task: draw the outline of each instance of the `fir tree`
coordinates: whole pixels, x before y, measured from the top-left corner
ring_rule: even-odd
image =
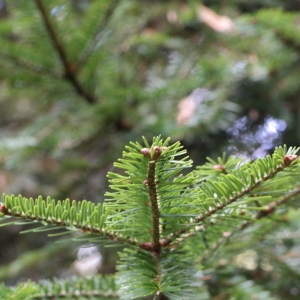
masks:
[[[160,293],[159,297],[205,297],[249,299],[255,294],[260,299],[297,299],[299,282],[297,255],[299,228],[296,149],[278,148],[272,158],[268,156],[279,144],[299,145],[299,54],[298,5],[294,0],[280,1],[161,1],[119,0],[83,1],[1,0],[0,15],[0,92],[1,96],[0,143],[0,185],[2,192],[23,196],[4,196],[2,201],[3,223],[10,222],[21,225],[1,227],[0,244],[0,281],[6,282],[1,287],[0,299],[13,297],[21,299],[35,295],[42,298],[42,291],[50,296],[65,291],[74,297],[79,290],[82,297],[118,297]],[[89,241],[100,245],[101,253],[113,253],[124,247],[120,252],[117,275],[40,282],[42,278],[61,277],[63,262],[69,262],[77,246]],[[194,162],[195,170],[187,174],[192,161],[178,159],[180,145],[156,138],[148,145],[146,141],[159,134],[182,142]],[[128,141],[139,141],[143,134],[147,144],[129,144],[126,153],[113,171],[110,167]],[[44,239],[43,230],[58,230],[51,239]],[[65,240],[64,232],[79,243],[53,243]],[[20,275],[34,281],[18,285]],[[17,231],[37,232],[19,237]],[[113,272],[110,262],[104,269],[104,273]],[[110,170],[109,177],[111,188],[107,187],[106,173]],[[155,148],[161,154],[154,160]],[[79,201],[57,201],[68,198]],[[135,279],[150,285],[139,285]],[[147,266],[155,266],[150,274]],[[42,224],[37,228],[37,216]],[[41,261],[50,262],[45,268]],[[5,218],[14,215],[17,219]]]

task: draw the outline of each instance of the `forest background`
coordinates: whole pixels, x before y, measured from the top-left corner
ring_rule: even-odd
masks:
[[[296,0],[280,1],[275,0],[189,1],[105,0],[33,1],[0,1],[0,162],[0,190],[8,194],[12,193],[30,197],[49,195],[56,199],[87,199],[97,203],[103,201],[108,185],[106,173],[113,169],[112,162],[118,159],[128,141],[141,141],[142,135],[151,140],[154,135],[170,136],[173,141],[181,141],[196,165],[204,163],[207,156],[215,158],[224,152],[252,159],[264,156],[272,151],[278,145],[298,146],[300,139],[300,2]],[[36,280],[45,278],[113,272],[116,255],[110,250],[72,243],[54,243],[57,238],[48,238],[46,234],[20,235],[20,231],[29,228],[23,225],[0,228],[0,280],[12,285],[29,278]],[[235,266],[250,278],[259,282],[287,299],[298,299],[300,277],[299,226],[293,224],[284,237],[278,237],[279,252],[268,253],[270,257],[276,257],[276,267],[266,262],[259,271],[257,265],[243,264],[235,257]],[[241,260],[260,260],[255,251],[246,248]],[[85,259],[85,265],[97,266],[85,269],[79,264]],[[267,277],[269,273],[276,273],[275,278]]]

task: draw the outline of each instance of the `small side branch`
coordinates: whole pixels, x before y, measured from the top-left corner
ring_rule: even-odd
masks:
[[[76,70],[74,64],[69,61],[66,53],[64,48],[62,44],[59,40],[56,33],[54,28],[51,23],[49,17],[45,8],[41,0],[34,0],[39,10],[43,20],[45,26],[52,43],[63,65],[65,73],[65,79],[71,83],[75,89],[77,93],[85,99],[88,103],[93,104],[97,102],[96,98],[87,91],[86,91],[82,85],[79,81],[75,73]]]
[[[276,208],[280,207],[293,198],[299,195],[300,195],[300,186],[297,186],[293,191],[278,201],[274,201],[268,205],[265,209],[260,211],[254,218],[253,220],[245,221],[241,223],[235,230],[226,234],[223,238],[219,239],[217,243],[216,242],[208,252],[203,256],[202,261],[203,262],[209,258],[221,245],[226,245],[235,234],[242,231],[247,228],[257,220],[259,220],[269,216],[273,214],[276,210]]]
[[[96,298],[115,299],[119,299],[119,294],[110,292],[104,292],[102,293],[96,290],[92,291],[76,291],[73,293],[66,293],[64,292],[55,294],[47,295],[36,296],[31,299],[36,300],[43,300],[47,299],[51,300],[56,299],[79,299],[81,295],[81,297],[89,299],[90,298]]]
[[[44,226],[50,225],[54,225],[63,228],[63,227],[68,228],[74,228],[84,233],[96,235],[100,237],[104,237],[110,240],[115,242],[124,243],[135,246],[139,246],[138,242],[133,239],[126,238],[122,237],[117,234],[113,232],[106,231],[104,228],[100,228],[96,226],[86,225],[74,222],[70,220],[62,220],[53,218],[49,218],[38,216],[40,217],[29,214],[19,213],[13,212],[13,210],[7,208],[4,204],[0,203],[0,217],[1,214],[12,217],[25,220],[29,220],[47,223],[48,224]],[[48,229],[51,231],[51,228]]]
[[[244,190],[244,191],[230,198],[230,200],[222,204],[217,206],[217,207],[206,212],[202,215],[195,219],[195,223],[199,223],[202,222],[209,217],[215,214],[219,211],[222,210],[230,204],[235,202],[241,198],[242,197],[250,193],[251,192],[263,182],[264,182],[275,176],[278,173],[284,169],[284,167],[280,166],[275,171],[261,179],[261,180],[257,182],[253,185],[245,189]]]
[[[284,164],[279,166],[269,174],[265,176],[255,183],[247,188],[231,197],[228,200],[214,208],[205,212],[194,220],[194,224],[200,224],[210,217],[225,209],[229,205],[237,201],[247,194],[249,194],[256,188],[264,182],[272,178],[289,166],[294,161],[299,157],[296,155],[286,155],[283,160]],[[178,238],[185,239],[192,236],[196,234],[197,231],[190,231],[190,229],[183,229],[176,234],[171,236],[165,241],[165,245],[167,246],[173,242]],[[274,210],[273,206],[278,204],[275,201],[274,203],[270,203],[267,209],[260,212],[262,217],[269,214]],[[287,200],[281,200],[285,202]]]

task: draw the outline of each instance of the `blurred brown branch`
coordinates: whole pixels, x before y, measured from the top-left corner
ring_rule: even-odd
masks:
[[[93,94],[92,96],[87,90],[86,91],[78,79],[76,75],[76,69],[74,64],[69,60],[66,52],[62,44],[59,40],[56,33],[54,28],[51,23],[46,10],[41,0],[34,0],[39,10],[43,20],[45,26],[52,43],[54,47],[57,52],[62,64],[63,64],[65,73],[64,78],[72,84],[78,94],[84,98],[88,103],[93,104],[98,102]]]

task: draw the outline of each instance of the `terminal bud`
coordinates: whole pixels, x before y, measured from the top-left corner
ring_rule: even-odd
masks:
[[[219,170],[223,172],[225,172],[226,168],[225,166],[221,165],[214,165],[213,168],[213,170]]]
[[[287,155],[285,156],[284,157],[284,164],[285,166],[289,166],[292,162],[298,158],[298,156],[296,155]]]
[[[0,213],[5,214],[9,213],[8,212],[8,211],[5,205],[4,204],[0,204]]]
[[[150,156],[151,152],[149,148],[143,148],[142,147],[141,152],[145,157],[150,158],[151,154]]]
[[[155,146],[153,147],[154,151],[152,159],[154,160],[157,160],[161,154],[161,150],[159,146]]]

